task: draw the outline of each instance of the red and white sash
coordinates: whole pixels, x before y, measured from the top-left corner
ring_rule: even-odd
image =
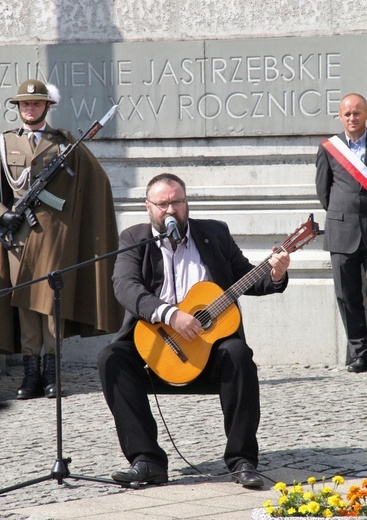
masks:
[[[339,137],[335,135],[321,143],[324,148],[333,156],[346,171],[366,189],[367,189],[367,167],[349,148]]]

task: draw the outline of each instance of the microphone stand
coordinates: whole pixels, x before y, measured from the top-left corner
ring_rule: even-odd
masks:
[[[172,233],[166,232],[132,245],[68,267],[51,272],[44,276],[18,285],[13,287],[0,290],[0,297],[4,296],[12,292],[37,283],[47,280],[54,293],[55,346],[56,386],[56,410],[57,442],[57,456],[50,473],[44,476],[23,482],[4,488],[0,489],[0,495],[11,491],[49,480],[56,479],[60,486],[66,478],[70,478],[78,480],[84,480],[117,485],[121,487],[136,489],[140,487],[140,482],[124,483],[117,482],[111,479],[75,474],[70,473],[68,466],[72,459],[63,457],[62,434],[62,413],[61,390],[61,301],[60,294],[64,284],[61,274],[78,269],[103,260],[110,257],[165,238]]]

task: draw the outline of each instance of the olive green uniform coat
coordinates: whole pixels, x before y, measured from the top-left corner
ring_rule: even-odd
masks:
[[[42,277],[53,271],[62,269],[116,250],[118,246],[118,236],[111,188],[107,175],[96,159],[84,144],[79,144],[67,158],[67,165],[76,174],[73,178],[62,168],[47,187],[48,191],[66,201],[62,212],[42,203],[34,209],[34,213],[38,221],[37,226],[30,228],[25,221],[17,236],[22,234],[25,225],[28,230],[17,278],[17,285]],[[65,337],[75,335],[90,336],[94,334],[109,333],[118,330],[121,322],[121,309],[114,298],[111,279],[115,257],[61,274],[65,286],[61,291],[61,316],[65,321]],[[27,134],[18,135],[16,131],[5,132],[6,159],[13,178],[17,179],[26,167],[31,166],[31,182],[52,157],[75,139],[65,130],[56,131],[47,126],[33,156]],[[15,291],[10,295],[0,298],[0,353],[10,353],[16,350],[17,336],[16,332],[15,308],[19,307],[52,316],[54,307],[54,293],[46,280]],[[15,197],[19,198],[25,190],[16,194],[10,189],[1,166],[0,216],[11,207]],[[0,289],[10,287],[8,253],[1,244],[0,249]]]

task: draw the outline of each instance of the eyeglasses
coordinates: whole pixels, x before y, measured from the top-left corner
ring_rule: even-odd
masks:
[[[184,205],[186,201],[186,198],[184,199],[168,202],[156,203],[148,199],[147,200],[147,201],[155,206],[160,210],[162,211],[166,211],[169,207],[170,205],[175,209],[177,209]]]

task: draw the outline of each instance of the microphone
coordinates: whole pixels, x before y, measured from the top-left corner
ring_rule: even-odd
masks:
[[[167,216],[165,219],[165,224],[167,228],[167,236],[172,238],[176,243],[180,243],[182,239],[181,238],[180,234],[177,227],[177,223],[176,219],[172,216]]]

